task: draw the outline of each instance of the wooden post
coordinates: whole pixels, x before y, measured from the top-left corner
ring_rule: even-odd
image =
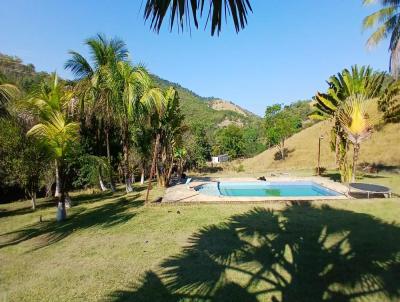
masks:
[[[321,141],[323,138],[323,136],[321,136],[319,137],[318,150],[318,158],[317,171],[317,175],[320,176],[320,157],[321,153],[320,155],[321,151]]]

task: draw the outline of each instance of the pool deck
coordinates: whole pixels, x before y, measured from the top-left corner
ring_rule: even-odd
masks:
[[[351,199],[351,197],[347,195],[348,187],[340,183],[321,177],[301,177],[281,176],[279,177],[269,177],[265,180],[268,182],[303,181],[311,181],[321,186],[337,192],[341,194],[336,196],[326,196],[284,197],[241,197],[219,196],[212,196],[203,194],[195,190],[194,188],[200,185],[212,182],[224,181],[235,182],[257,181],[257,178],[196,178],[188,184],[181,184],[168,188],[162,200],[162,203],[202,203],[235,202],[260,202],[283,201],[309,201],[326,200]]]

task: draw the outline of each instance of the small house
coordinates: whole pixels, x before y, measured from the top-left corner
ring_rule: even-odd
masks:
[[[229,161],[229,156],[226,154],[221,154],[223,155],[213,156],[212,159],[212,163],[221,163]]]

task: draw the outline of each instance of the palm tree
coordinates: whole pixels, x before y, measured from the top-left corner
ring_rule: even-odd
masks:
[[[165,17],[169,11],[170,14],[169,19],[169,26],[171,31],[175,21],[176,21],[179,28],[183,30],[184,25],[191,27],[190,18],[192,18],[196,29],[199,25],[198,18],[203,16],[204,6],[208,7],[207,22],[211,19],[211,33],[213,36],[215,32],[220,33],[221,29],[222,20],[228,16],[232,19],[236,32],[238,32],[247,25],[247,14],[252,11],[250,0],[209,0],[207,4],[205,0],[147,0],[147,1],[144,11],[144,19],[146,20],[151,19],[151,28],[157,32],[159,32]]]
[[[342,127],[346,133],[348,139],[353,145],[353,152],[352,175],[352,182],[356,181],[355,180],[356,172],[356,165],[358,160],[360,147],[361,142],[369,138],[372,132],[373,126],[371,122],[371,119],[367,113],[367,106],[369,99],[362,95],[353,95],[348,98],[343,104],[340,109],[338,114],[338,118]]]
[[[63,113],[57,110],[55,110],[48,114],[47,118],[40,123],[34,126],[28,131],[28,135],[34,136],[43,140],[44,143],[48,145],[49,149],[52,151],[52,155],[56,161],[57,168],[58,168],[60,188],[59,211],[58,219],[63,221],[66,217],[65,201],[66,197],[66,184],[65,179],[66,175],[65,166],[65,156],[72,143],[78,138],[79,124],[75,122],[69,122],[65,117]]]
[[[145,69],[141,66],[134,67],[128,62],[118,62],[116,70],[110,70],[109,77],[109,86],[112,87],[113,95],[116,101],[115,107],[116,119],[118,120],[121,131],[123,152],[124,157],[123,162],[123,170],[127,192],[132,192],[129,166],[129,151],[131,144],[131,124],[137,124],[150,108],[151,109],[160,97],[161,93],[159,89],[154,87],[151,77]]]
[[[111,187],[114,191],[114,185],[112,177],[110,143],[110,130],[113,122],[114,110],[116,101],[113,97],[113,92],[109,86],[108,77],[111,70],[116,69],[117,63],[127,61],[128,57],[128,51],[124,42],[118,38],[108,39],[101,33],[96,36],[88,39],[84,42],[89,48],[91,56],[90,61],[76,51],[70,51],[71,57],[65,64],[65,68],[71,70],[77,80],[79,80],[78,87],[81,93],[80,102],[81,100],[81,119],[82,125],[86,110],[85,106],[85,102],[90,103],[90,113],[95,115],[96,119],[100,121],[100,124],[104,124],[104,131],[107,157],[110,169],[109,173]]]
[[[57,74],[53,74],[49,82],[45,81],[41,82],[39,86],[26,98],[16,104],[16,107],[20,109],[19,115],[23,115],[26,120],[36,119],[40,121],[49,121],[53,116],[53,112],[62,112],[67,115],[72,113],[71,111],[74,99],[72,90],[67,89],[64,85],[60,84],[58,78]],[[55,172],[56,186],[55,197],[60,197],[60,177],[57,163],[55,166]]]
[[[397,80],[398,75],[400,47],[400,1],[396,0],[378,0],[383,7],[376,12],[363,19],[363,29],[369,29],[378,26],[370,36],[367,42],[367,46],[375,46],[386,38],[390,37],[389,47],[390,57],[389,69]],[[363,0],[364,5],[368,5],[377,1],[375,0]]]
[[[176,139],[184,129],[181,124],[183,120],[183,115],[181,115],[179,107],[179,97],[177,91],[172,87],[170,87],[160,94],[158,94],[152,99],[153,103],[153,113],[151,116],[155,134],[155,140],[151,166],[148,186],[145,200],[148,201],[149,193],[153,177],[156,172],[158,173],[157,166],[157,158],[159,157],[160,145],[164,148],[164,159],[171,155],[174,147],[178,147],[176,144]],[[168,185],[171,170],[164,166],[164,177],[163,184],[167,186]]]
[[[367,66],[359,67],[356,65],[351,67],[351,70],[345,69],[336,75],[330,77],[327,82],[329,87],[326,93],[322,93],[318,92],[314,98],[315,103],[314,106],[315,110],[309,117],[320,120],[332,119],[334,123],[332,130],[332,136],[331,145],[335,152],[336,163],[342,171],[342,176],[347,175],[346,156],[348,147],[346,134],[338,118],[338,108],[351,96],[358,95],[362,95],[368,98],[372,98],[379,97],[382,93],[382,89],[385,78],[385,74],[380,72],[375,72],[371,67]]]
[[[159,180],[159,184],[168,187],[169,185],[175,157],[174,149],[181,147],[183,143],[182,140],[182,135],[185,130],[186,132],[186,127],[183,123],[184,115],[181,113],[178,93],[172,86],[165,91],[165,109],[161,121],[161,153],[162,169],[158,178]]]
[[[4,78],[0,76],[0,116],[6,115],[7,113],[6,106],[9,101],[13,99],[16,99],[20,93],[19,89],[14,85],[10,84],[6,82],[5,78]]]
[[[378,106],[379,110],[383,112],[383,117],[386,122],[400,122],[400,81],[392,80],[394,81],[390,81],[384,92],[378,102]]]

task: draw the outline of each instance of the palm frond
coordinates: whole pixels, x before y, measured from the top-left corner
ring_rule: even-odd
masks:
[[[339,110],[338,118],[342,127],[348,135],[348,139],[354,144],[358,144],[360,143],[371,135],[373,127],[373,124],[370,117],[367,113],[367,108],[369,100],[361,95],[352,95],[342,104]]]
[[[183,30],[186,24],[190,29],[190,17],[191,17],[197,29],[199,25],[199,17],[202,18],[206,0],[147,0],[147,1],[144,11],[144,20],[150,20],[150,27],[157,32],[159,32],[167,14],[169,11],[169,27],[171,31],[176,21],[178,28]],[[209,0],[207,20],[211,20],[211,34],[214,35],[215,31],[218,35],[221,31],[223,17],[227,18],[229,16],[233,23],[237,33],[247,25],[247,16],[252,10],[249,0]]]

